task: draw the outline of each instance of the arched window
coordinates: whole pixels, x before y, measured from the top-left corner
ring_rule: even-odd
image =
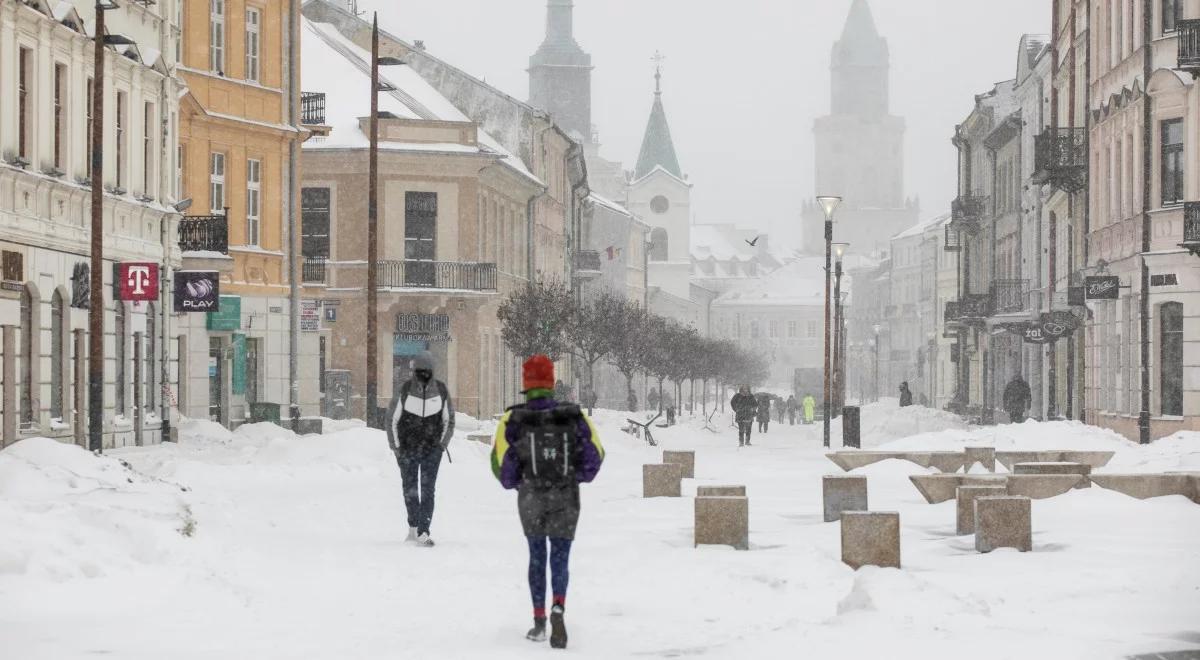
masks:
[[[35,393],[38,382],[37,356],[38,336],[40,329],[39,316],[37,312],[38,299],[32,286],[27,284],[21,291],[20,302],[20,320],[21,324],[20,341],[20,401],[19,405],[21,425],[28,428],[34,424],[36,417]]]
[[[669,240],[667,231],[663,228],[654,228],[651,233],[651,241],[649,259],[651,261],[668,261],[668,242]]]
[[[124,415],[126,411],[126,398],[125,394],[126,374],[126,337],[127,333],[125,303],[117,299],[114,303],[114,349],[113,353],[114,365],[114,410],[116,415]]]
[[[156,353],[158,348],[157,325],[157,307],[153,302],[147,305],[145,352],[145,368],[146,374],[144,379],[146,384],[145,407],[149,412],[157,409],[158,389],[159,391]]]
[[[1160,375],[1161,415],[1183,416],[1183,347],[1184,329],[1183,304],[1176,302],[1170,302],[1160,305]]]
[[[62,420],[64,416],[64,350],[65,346],[64,337],[65,317],[66,307],[61,291],[56,289],[52,297],[51,304],[51,395],[50,416]]]

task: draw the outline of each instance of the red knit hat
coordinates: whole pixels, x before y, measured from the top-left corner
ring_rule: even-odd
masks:
[[[523,385],[525,391],[536,389],[553,389],[555,383],[554,364],[547,356],[541,354],[530,357],[523,365]]]

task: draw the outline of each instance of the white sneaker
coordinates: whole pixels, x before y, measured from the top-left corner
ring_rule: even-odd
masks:
[[[416,527],[409,527],[408,535],[405,540],[406,543],[412,543],[416,542],[418,538],[417,529]]]
[[[428,533],[422,533],[417,537],[415,542],[417,546],[424,547],[432,547],[435,545],[433,541]]]

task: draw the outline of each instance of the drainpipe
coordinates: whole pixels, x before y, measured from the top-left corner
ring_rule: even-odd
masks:
[[[285,195],[285,229],[288,241],[287,249],[289,292],[289,354],[288,359],[289,381],[289,404],[292,429],[297,431],[300,417],[299,392],[298,355],[300,348],[299,315],[300,311],[299,270],[298,266],[299,250],[296,227],[296,195],[298,160],[297,136],[293,136],[288,145],[289,157],[287,188]],[[298,126],[297,99],[297,63],[298,55],[296,45],[298,34],[299,12],[293,1],[287,4],[288,20],[285,36],[287,43],[287,67],[288,125],[294,129]]]
[[[1143,445],[1151,442],[1150,410],[1151,406],[1150,349],[1150,273],[1145,254],[1151,250],[1151,177],[1153,165],[1153,156],[1151,148],[1153,141],[1152,124],[1152,100],[1147,90],[1153,71],[1153,8],[1151,2],[1143,2],[1143,49],[1142,166],[1142,226],[1141,239],[1142,255],[1140,267],[1140,332],[1141,338],[1140,355],[1141,407],[1138,419],[1139,441]]]
[[[1084,85],[1085,93],[1084,116],[1085,139],[1088,146],[1084,153],[1088,184],[1083,202],[1083,234],[1082,247],[1083,255],[1082,262],[1085,267],[1090,266],[1090,230],[1092,197],[1091,192],[1091,157],[1090,144],[1092,121],[1090,108],[1092,87],[1091,78],[1092,52],[1091,48],[1092,12],[1092,2],[1086,3],[1085,20],[1088,26],[1089,37],[1085,42],[1085,54]],[[1087,345],[1086,316],[1085,323],[1081,325],[1078,342],[1080,347],[1078,376],[1079,382],[1080,402],[1078,416],[1079,421],[1086,423],[1088,398],[1087,379]]]

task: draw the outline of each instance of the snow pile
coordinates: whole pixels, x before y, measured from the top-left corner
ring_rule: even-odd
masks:
[[[0,543],[0,578],[17,575],[59,582],[80,578],[91,578],[138,569],[142,565],[161,563],[176,553],[197,530],[183,487],[137,473],[117,459],[94,455],[79,447],[44,438],[33,438],[21,441],[0,452],[0,526],[9,542]]]
[[[861,444],[863,448],[873,448],[897,439],[931,433],[968,431],[973,428],[959,416],[942,410],[920,406],[900,407],[897,399],[885,399],[862,406],[860,414],[860,430]],[[840,417],[831,422],[831,438],[842,438],[842,418]],[[963,434],[946,434],[952,438]]]

